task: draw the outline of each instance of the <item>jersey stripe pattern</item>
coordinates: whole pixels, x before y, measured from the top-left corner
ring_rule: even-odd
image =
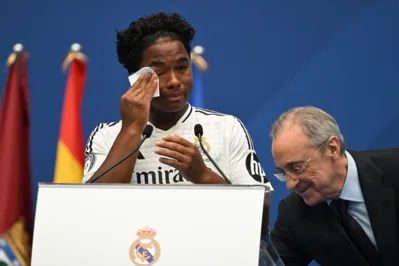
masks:
[[[154,154],[155,142],[162,139],[163,136],[177,134],[191,142],[199,149],[202,154],[205,164],[218,174],[217,170],[202,151],[198,143],[198,139],[194,134],[194,127],[197,123],[202,125],[204,132],[202,139],[204,147],[233,184],[252,185],[264,185],[267,191],[274,191],[257,157],[251,137],[243,123],[237,117],[189,105],[187,111],[177,123],[177,124],[167,131],[159,130],[155,126],[151,137],[145,141],[139,151],[138,157],[132,174],[131,183],[138,184],[185,184],[190,183],[180,174],[178,170],[159,162],[159,155]],[[87,141],[85,151],[85,164],[83,182],[89,180],[98,169],[104,161],[114,142],[121,128],[121,121],[109,123],[101,123],[96,126],[91,133]]]

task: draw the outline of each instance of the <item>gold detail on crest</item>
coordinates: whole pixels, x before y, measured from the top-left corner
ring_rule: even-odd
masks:
[[[160,256],[160,246],[158,242],[154,238],[156,234],[156,231],[147,226],[137,231],[138,239],[133,242],[130,247],[129,252],[129,256],[131,260],[136,266],[153,265],[156,263]]]
[[[208,152],[209,154],[210,150],[210,146],[208,142],[206,141],[206,137],[203,136],[201,137],[202,143],[207,153]],[[199,150],[203,155],[205,155],[200,145],[198,137],[194,137],[194,143],[193,143]]]

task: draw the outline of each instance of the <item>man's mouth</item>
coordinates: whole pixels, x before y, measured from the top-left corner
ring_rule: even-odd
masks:
[[[310,182],[309,183],[305,183],[299,184],[299,187],[298,185],[296,189],[295,189],[298,194],[302,194],[313,184]]]
[[[177,101],[181,100],[182,96],[183,98],[183,93],[181,92],[182,93],[177,93],[163,96],[166,98],[170,101]]]

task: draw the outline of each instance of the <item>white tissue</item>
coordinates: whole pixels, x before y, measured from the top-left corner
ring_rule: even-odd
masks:
[[[141,74],[148,73],[157,74],[149,67],[144,67],[142,68],[128,77],[131,87],[135,83],[140,76]],[[160,96],[159,87],[159,78],[158,80],[158,84],[154,94],[153,98],[158,97]]]

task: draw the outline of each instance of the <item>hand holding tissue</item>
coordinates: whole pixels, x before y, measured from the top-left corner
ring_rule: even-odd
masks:
[[[157,75],[150,67],[144,67],[142,68],[128,77],[131,87],[135,83],[140,76],[141,75],[145,73],[149,73]],[[159,87],[159,80],[158,78],[158,83],[157,87],[153,96],[153,98],[158,97],[160,96]]]

